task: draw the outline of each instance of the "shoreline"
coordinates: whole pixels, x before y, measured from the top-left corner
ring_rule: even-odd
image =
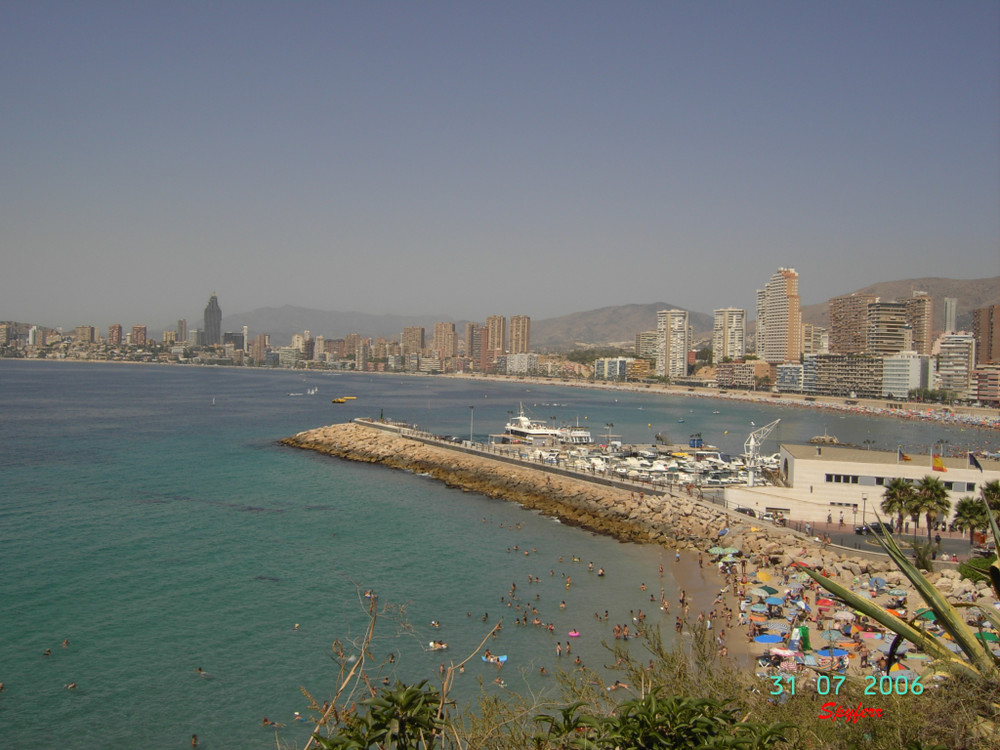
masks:
[[[212,368],[229,367],[240,370],[318,374],[334,376],[340,374],[384,376],[430,377],[505,383],[515,383],[637,393],[651,393],[664,396],[679,396],[724,401],[737,401],[764,405],[858,413],[880,418],[943,423],[984,430],[1000,430],[1000,409],[988,407],[952,406],[914,402],[891,402],[887,399],[852,398],[820,395],[814,397],[791,393],[754,392],[737,389],[727,390],[700,386],[599,382],[584,380],[497,375],[474,373],[444,373],[438,374],[298,368],[294,369],[160,362],[145,362],[110,360],[6,358],[2,361],[128,365]],[[952,455],[960,455],[963,451],[953,448]]]
[[[399,435],[375,424],[357,422],[329,425],[279,440],[280,444],[354,461],[375,463],[428,476],[459,489],[509,501],[559,519],[563,523],[623,541],[652,544],[681,554],[681,560],[667,561],[664,566],[682,564],[673,574],[679,586],[690,585],[694,611],[689,616],[689,627],[699,611],[707,613],[714,605],[740,611],[734,589],[716,597],[727,584],[720,571],[707,572],[699,560],[707,556],[706,565],[716,568],[707,549],[721,543],[738,548],[749,564],[743,575],[752,575],[757,568],[766,568],[775,578],[776,586],[793,564],[800,563],[821,571],[849,588],[859,588],[863,576],[883,578],[890,586],[912,592],[912,585],[888,559],[867,559],[827,546],[790,529],[765,525],[755,526],[756,519],[727,513],[725,509],[681,495],[650,495],[579,478],[562,476],[539,467],[436,443],[432,440]],[[948,570],[927,576],[950,599],[964,598],[971,592],[992,599],[984,582],[978,586],[956,578],[957,572]],[[727,628],[729,656],[742,666],[751,666],[764,649],[738,627]],[[678,611],[663,613],[668,627]]]

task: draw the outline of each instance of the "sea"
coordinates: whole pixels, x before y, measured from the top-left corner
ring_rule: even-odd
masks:
[[[538,420],[587,424],[596,436],[650,444],[657,433],[683,443],[691,434],[738,454],[750,430],[781,418],[763,452],[775,452],[779,441],[802,441],[825,431],[845,442],[918,452],[937,441],[996,452],[1000,444],[996,431],[760,403],[482,379],[102,363],[0,360],[0,746],[14,748],[54,745],[70,748],[183,748],[196,733],[202,748],[304,747],[309,736],[305,690],[321,702],[334,696],[338,679],[334,642],[350,653],[366,629],[373,593],[378,611],[368,662],[373,680],[440,683],[440,668],[466,660],[481,645],[508,658],[502,671],[474,656],[457,676],[451,696],[465,706],[484,693],[555,694],[557,670],[573,671],[576,658],[609,680],[611,625],[632,622],[641,610],[673,637],[672,619],[649,598],[678,599],[674,556],[656,547],[618,543],[502,501],[444,486],[428,477],[282,447],[278,440],[304,430],[363,416],[405,421],[432,432],[484,440],[522,406]],[[533,608],[555,632],[513,621]],[[555,643],[572,643],[571,655],[556,656]],[[448,642],[447,651],[428,650],[431,640]],[[712,580],[696,582],[711,596]],[[607,570],[600,579],[587,563]],[[281,726],[261,727],[264,716]]]

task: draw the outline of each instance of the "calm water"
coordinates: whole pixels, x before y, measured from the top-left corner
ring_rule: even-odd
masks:
[[[375,655],[397,654],[395,677],[408,681],[435,676],[442,659],[464,659],[502,615],[507,625],[491,650],[510,656],[504,675],[509,688],[546,688],[538,666],[557,667],[553,644],[578,627],[573,653],[595,668],[607,660],[600,644],[611,628],[593,620],[594,611],[610,609],[612,622],[626,622],[629,609],[651,608],[639,580],[677,600],[671,577],[657,580],[661,552],[592,536],[509,504],[446,488],[419,476],[282,448],[275,441],[294,432],[358,416],[397,417],[438,433],[484,436],[499,430],[520,401],[539,418],[587,422],[595,434],[613,433],[628,441],[650,441],[657,431],[679,440],[696,430],[725,450],[739,452],[748,430],[781,416],[775,440],[803,440],[826,429],[844,441],[917,449],[938,439],[997,450],[997,433],[774,407],[662,396],[429,378],[249,371],[229,369],[0,361],[0,682],[0,736],[5,747],[23,747],[49,741],[73,748],[187,747],[194,732],[205,748],[274,747],[273,733],[258,726],[262,716],[288,724],[279,736],[291,746],[304,746],[309,728],[290,721],[293,710],[305,711],[300,685],[321,699],[329,697],[336,675],[328,655],[331,641],[359,635],[366,622],[359,590],[374,589],[382,602],[400,606],[409,629],[382,619]],[[501,603],[512,583],[556,628],[556,636],[512,625],[513,611]],[[475,695],[480,677],[491,691],[496,671],[476,660],[455,688],[462,699]],[[599,581],[571,556],[606,567],[609,576]],[[423,650],[431,638],[450,642],[445,654]],[[333,406],[331,397],[355,395],[358,400]],[[288,396],[316,387],[318,395]]]

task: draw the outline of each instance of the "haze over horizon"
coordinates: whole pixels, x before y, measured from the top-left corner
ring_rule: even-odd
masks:
[[[881,281],[922,277],[979,279],[1000,273],[1000,3],[597,3],[584,1],[535,4],[160,3],[9,4],[0,30],[2,166],[0,317],[54,326],[161,323],[199,314],[214,290],[226,315],[287,304],[323,310],[483,319],[492,313],[544,319],[604,306],[667,301],[701,313],[727,305],[754,309],[754,293],[780,265],[796,268],[806,306]]]

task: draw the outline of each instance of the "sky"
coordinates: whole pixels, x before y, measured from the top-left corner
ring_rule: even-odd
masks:
[[[560,2],[52,2],[41,0],[0,5],[0,319],[63,327],[196,320],[214,291],[225,314],[282,306],[479,320],[492,314],[552,317],[610,305],[667,302],[702,313],[730,305],[754,310],[754,294],[780,266],[798,270],[803,304],[814,304],[875,282],[915,277],[984,278],[1000,274],[1000,2]]]

